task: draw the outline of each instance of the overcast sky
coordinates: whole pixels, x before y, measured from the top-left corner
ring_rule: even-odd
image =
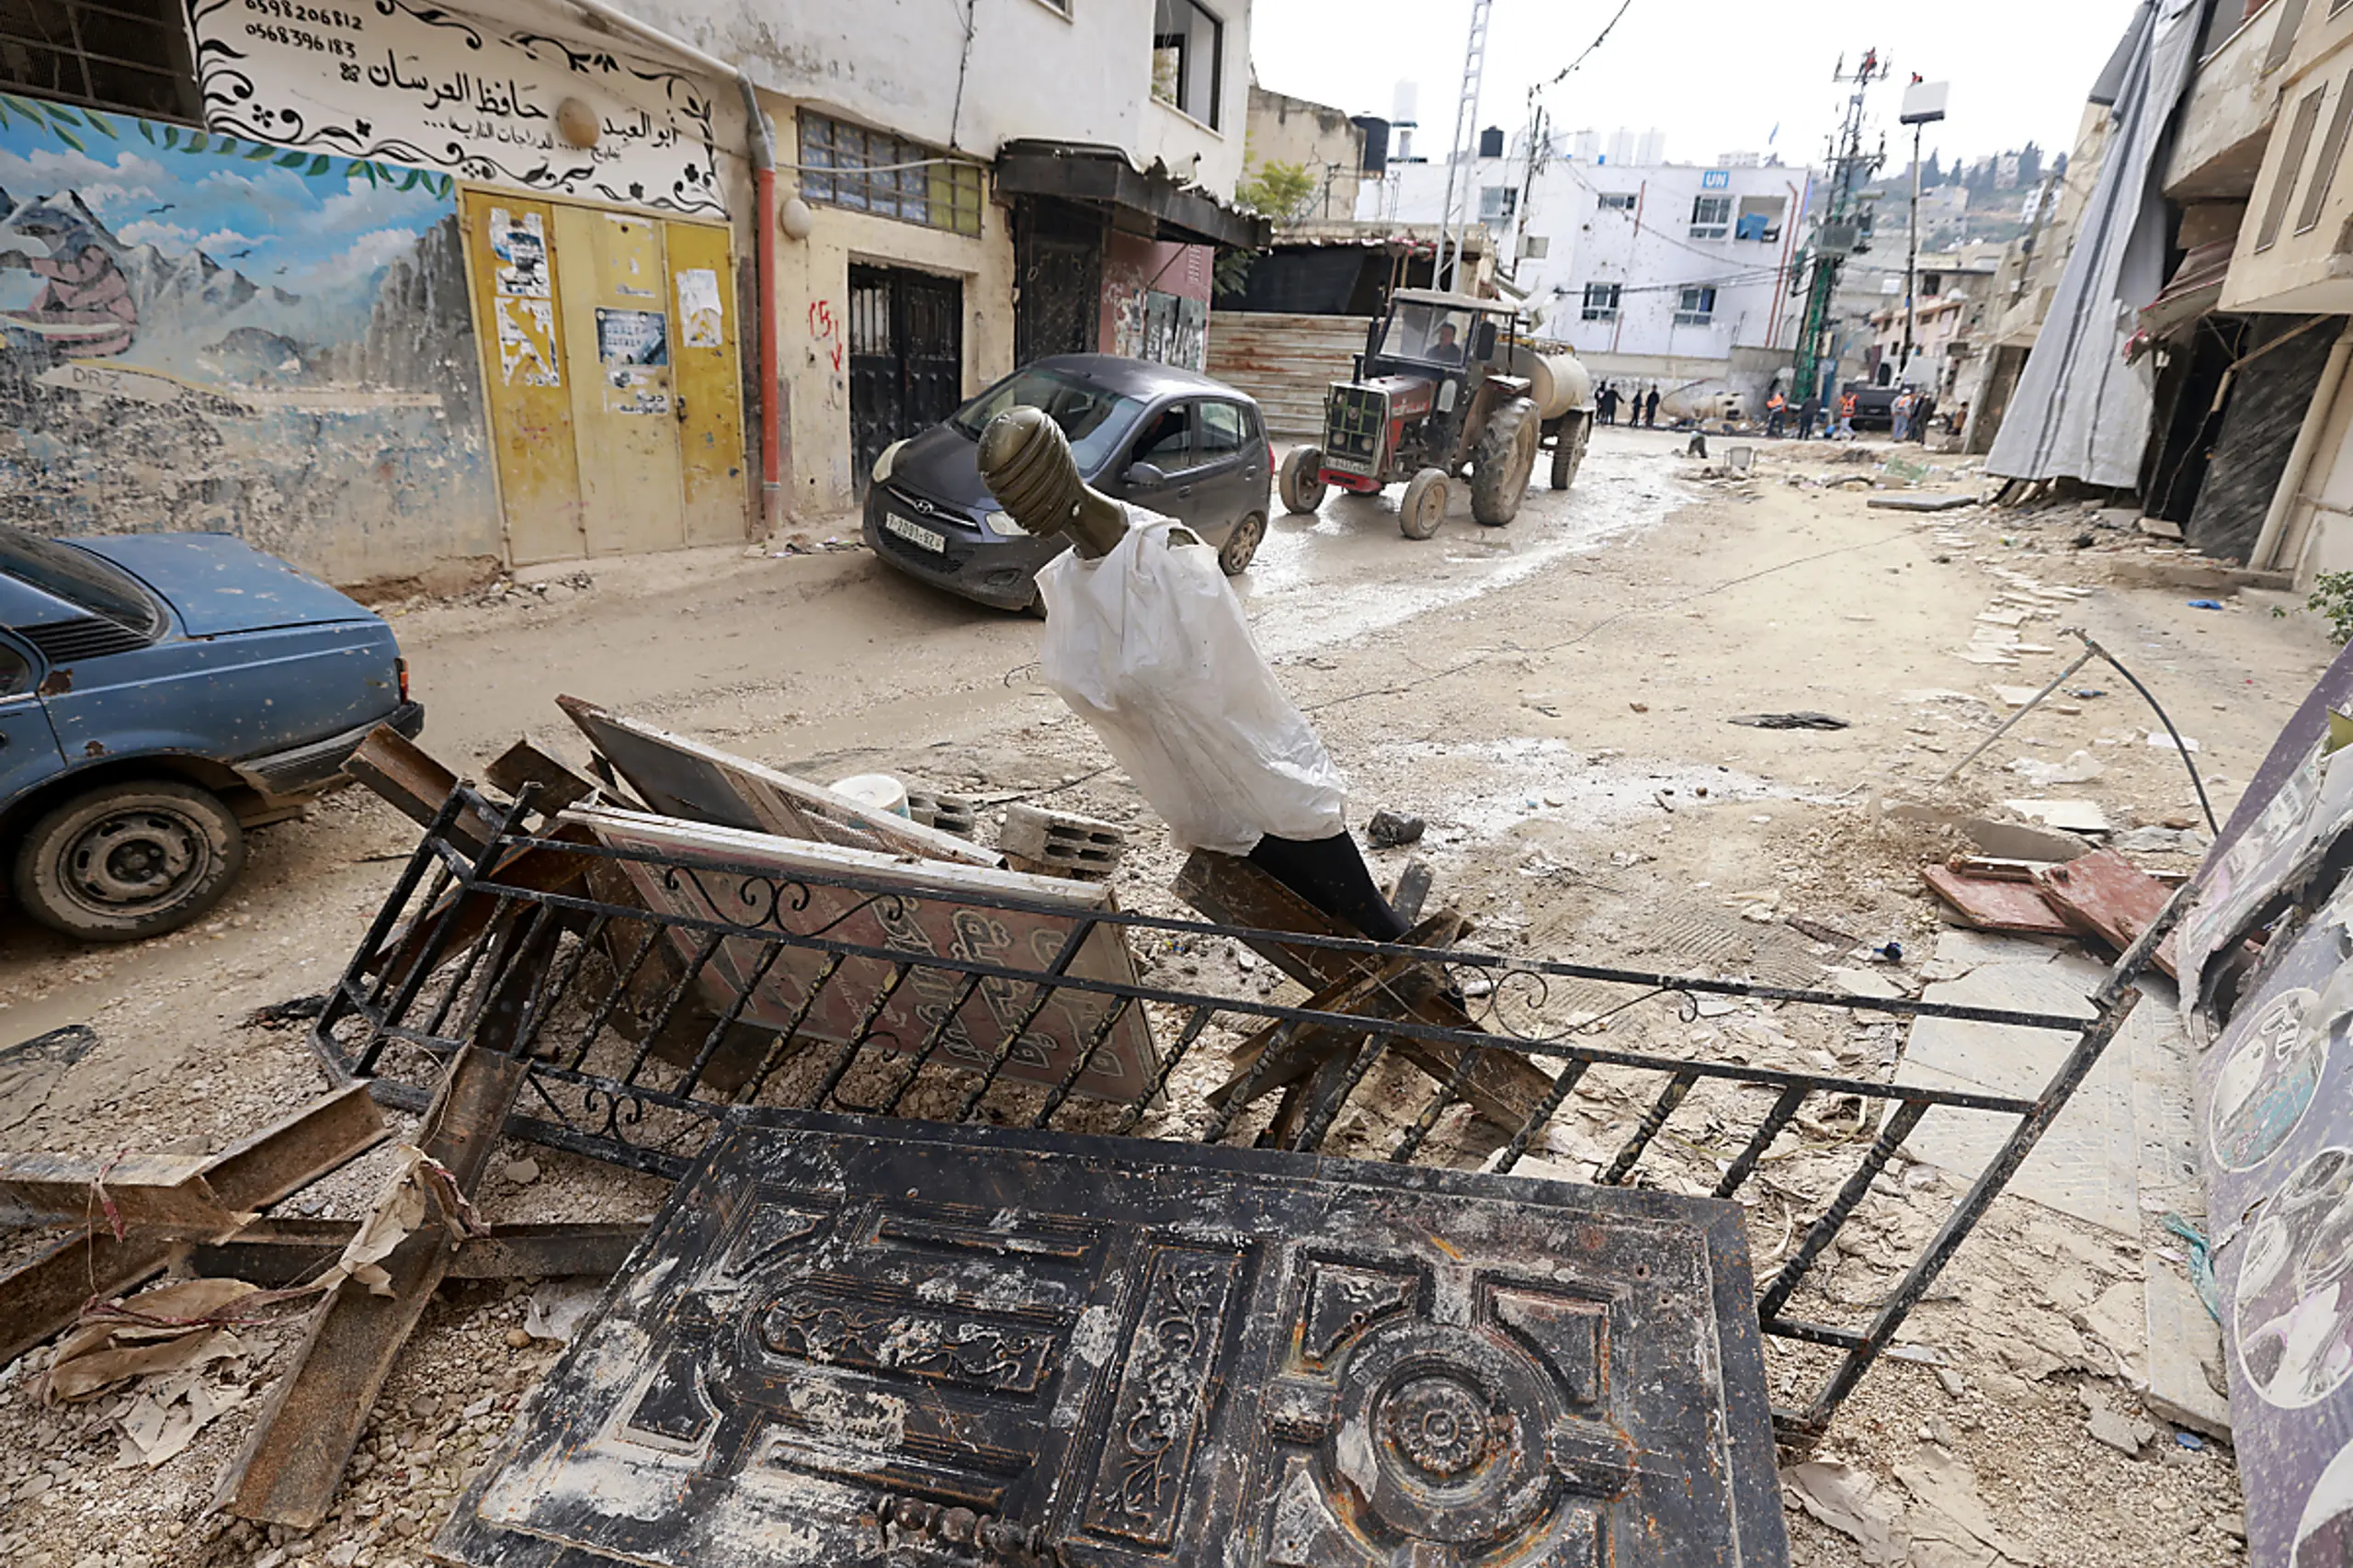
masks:
[[[1897,99],[1911,73],[1950,83],[1949,120],[1929,130],[1928,148],[1972,158],[2035,141],[2049,152],[2069,147],[2089,90],[2134,12],[2139,0],[1961,0],[1960,4],[1828,5],[1808,0],[1632,0],[1607,43],[1544,97],[1552,124],[1563,130],[1610,131],[1660,129],[1670,162],[1709,163],[1726,151],[1778,152],[1786,163],[1820,162],[1847,91],[1830,80],[1842,51],[1850,70],[1865,49],[1877,47],[1897,73],[1870,101],[1895,159]],[[1262,86],[1360,113],[1390,114],[1395,82],[1419,80],[1417,151],[1437,156],[1451,134],[1469,15],[1469,0],[1253,0],[1252,56]],[[1557,73],[1590,43],[1621,0],[1495,0],[1479,122],[1525,129],[1529,88]]]

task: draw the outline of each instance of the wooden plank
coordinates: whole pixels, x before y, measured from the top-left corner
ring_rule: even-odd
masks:
[[[2059,916],[2079,931],[2096,937],[2121,953],[2152,924],[2172,896],[2169,890],[2113,850],[2101,850],[2060,866],[2043,869],[2035,874],[2036,886]],[[2154,954],[2157,966],[2169,976],[2177,975],[2175,938],[2169,935]]]
[[[568,807],[587,801],[598,793],[597,783],[572,768],[528,735],[516,743],[484,769],[484,781],[512,796],[519,797],[526,784],[538,784],[540,792],[533,799],[533,808],[550,817]]]
[[[2018,934],[2069,936],[2075,932],[2051,906],[2039,889],[2031,884],[1970,876],[1945,866],[1929,866],[1921,870],[1922,881],[1960,916],[1962,923],[1978,929]]]
[[[1240,858],[1197,850],[1180,870],[1173,890],[1207,919],[1226,925],[1269,931],[1293,931],[1308,937],[1354,937],[1257,866]],[[1481,1115],[1505,1127],[1519,1126],[1551,1091],[1552,1080],[1519,1052],[1486,1049],[1474,1061],[1465,1094]],[[1313,993],[1363,975],[1378,961],[1337,949],[1251,939],[1252,949]],[[1466,1013],[1425,978],[1413,992],[1414,975],[1396,983],[1410,1003],[1407,1017],[1433,1027],[1466,1029],[1475,1027]],[[1461,1058],[1457,1048],[1400,1035],[1393,1049],[1420,1070],[1442,1083],[1449,1081]]]
[[[889,851],[972,866],[999,868],[1002,858],[969,840],[870,808],[829,789],[612,712],[578,699],[560,696],[557,702],[654,810],[722,826]]]
[[[218,1236],[237,1228],[241,1218],[222,1205],[204,1176],[210,1161],[200,1156],[126,1153],[100,1159],[64,1154],[35,1153],[0,1155],[0,1224],[137,1229],[143,1233],[180,1238]]]
[[[355,1084],[324,1096],[233,1147],[207,1166],[204,1175],[218,1200],[238,1211],[258,1210],[287,1197],[381,1142],[389,1131],[365,1084]],[[0,1366],[70,1325],[88,1299],[118,1295],[166,1267],[173,1248],[168,1238],[135,1233],[119,1243],[103,1229],[51,1247],[0,1277]]]
[[[422,826],[430,824],[460,781],[459,776],[387,724],[373,730],[344,763],[344,771]],[[461,811],[449,827],[449,836],[476,854],[488,846],[496,828],[471,808]]]

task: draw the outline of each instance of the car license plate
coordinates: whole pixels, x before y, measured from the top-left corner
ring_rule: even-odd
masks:
[[[947,542],[945,535],[892,513],[885,513],[881,525],[888,531],[931,551],[944,553]]]

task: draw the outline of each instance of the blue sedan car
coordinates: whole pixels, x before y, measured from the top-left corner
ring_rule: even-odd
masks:
[[[227,535],[154,534],[57,540],[0,525],[0,846],[14,898],[33,919],[79,938],[124,940],[161,934],[194,920],[222,897],[244,863],[244,829],[298,814],[304,801],[342,781],[341,764],[375,726],[387,722],[412,737],[422,728],[423,708],[408,699],[406,669],[389,626],[350,598]]]

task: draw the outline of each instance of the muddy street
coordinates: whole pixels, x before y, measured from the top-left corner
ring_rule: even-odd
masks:
[[[2250,592],[2205,611],[2180,590],[2120,585],[2146,551],[2076,509],[1908,516],[1867,506],[1882,451],[1775,443],[1737,480],[1682,455],[1680,437],[1605,431],[1573,493],[1537,492],[1506,530],[1456,517],[1425,544],[1397,535],[1392,501],[1329,500],[1316,517],[1280,519],[1241,590],[1257,638],[1349,777],[1352,825],[1382,806],[1427,819],[1422,854],[1487,951],[1910,993],[1968,971],[1916,871],[1949,846],[1939,830],[1885,815],[1899,798],[1980,805],[2029,793],[2036,765],[2097,761],[2067,792],[2099,801],[2118,824],[2195,824],[2196,801],[2177,759],[2147,744],[2154,721],[2119,684],[2039,712],[1949,790],[1933,783],[2008,710],[1995,687],[2040,685],[2066,657],[2058,627],[2080,624],[2129,661],[2192,737],[2217,809],[2224,812],[2328,645],[2313,622]],[[998,807],[1029,799],[1124,824],[1135,841],[1117,877],[1123,906],[1173,915],[1176,853],[1093,734],[1034,681],[1039,623],[967,608],[848,548],[783,559],[712,552],[605,563],[456,601],[388,606],[429,714],[425,744],[454,766],[476,767],[524,732],[585,756],[552,698],[572,693],[816,779],[883,769]],[[2157,1261],[2158,1233],[2106,1229],[2018,1195],[2002,1199],[1814,1457],[1856,1473],[1891,1473],[1930,1442],[1961,1461],[2005,1538],[2044,1561],[2107,1564],[2234,1562],[2236,1491],[2226,1448],[2182,1428],[2121,1451],[2086,1419],[2126,1396],[2100,1335]],[[321,1084],[300,1028],[256,1025],[254,1011],[327,989],[416,838],[393,811],[356,789],[256,837],[251,871],[227,905],[189,931],[129,949],[70,946],[11,923],[0,968],[0,1037],[87,1023],[97,1044],[10,1100],[16,1146],[216,1150]],[[121,1562],[411,1564],[557,1346],[524,1325],[536,1299],[526,1286],[473,1283],[445,1290],[393,1374],[336,1511],[316,1532],[230,1523],[203,1506],[291,1339],[283,1327],[246,1335],[246,1398],[157,1471],[113,1472],[115,1404],[44,1408],[21,1371],[0,1394],[0,1555],[63,1568],[85,1560],[101,1516]],[[1898,1069],[1900,1036],[1870,1026],[1822,1033],[1768,1007],[1709,1004],[1694,1019],[1623,1020],[1612,1043],[1734,1052],[1734,1059],[1882,1074]],[[508,1143],[478,1200],[493,1221],[643,1217],[665,1184],[574,1156]],[[1877,1289],[1967,1177],[1914,1149],[1891,1210],[1842,1256],[1830,1299]],[[1614,1090],[1583,1091],[1520,1172],[1588,1180]],[[1240,953],[1145,944],[1140,961],[1276,998],[1300,994]],[[302,1195],[302,1214],[356,1218],[384,1169],[381,1151]],[[1384,1077],[1330,1146],[1372,1153],[1411,1101]],[[2030,582],[2044,597],[2000,665],[1980,664],[1987,608]],[[1864,1563],[1853,1538],[1792,1504],[1796,1562]],[[1699,1146],[1668,1151],[1670,1189],[1704,1192],[1714,1169]],[[1796,710],[1832,714],[1843,729],[1759,729],[1728,721]],[[1445,1160],[1476,1165],[1490,1152],[1452,1118],[1438,1129]],[[1812,1136],[1777,1179],[1797,1194],[1828,1151]],[[1777,1210],[1750,1216],[1766,1263]],[[1803,1369],[1778,1358],[1768,1368],[1785,1394]],[[1369,853],[1385,882],[1409,852]]]

